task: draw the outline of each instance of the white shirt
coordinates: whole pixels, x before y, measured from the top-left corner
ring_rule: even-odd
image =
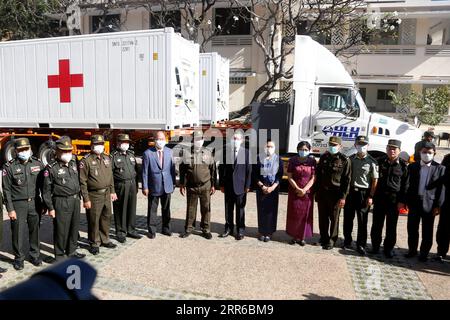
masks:
[[[420,163],[421,165],[420,174],[420,178],[418,191],[418,195],[422,196],[425,194],[425,190],[428,182],[430,169],[431,167],[431,161],[428,163],[424,163],[422,159]]]

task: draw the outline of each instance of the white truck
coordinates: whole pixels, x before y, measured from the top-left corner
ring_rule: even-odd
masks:
[[[221,56],[215,52],[209,53],[200,53],[200,88],[199,113],[200,123],[205,124],[216,124],[219,122],[228,120],[229,116],[229,60]]]
[[[296,36],[292,101],[283,108],[274,108],[270,104],[262,105],[252,111],[253,122],[257,128],[266,129],[280,129],[280,151],[289,154],[297,153],[296,147],[299,141],[306,140],[311,143],[313,153],[318,155],[326,151],[328,147],[328,140],[330,136],[337,136],[342,138],[343,152],[351,155],[355,138],[359,135],[369,136],[369,152],[376,157],[380,156],[386,152],[386,146],[389,139],[397,139],[402,141],[402,158],[407,159],[414,154],[414,144],[422,139],[422,131],[412,125],[378,114],[369,112],[351,77],[342,64],[329,50],[307,36]]]

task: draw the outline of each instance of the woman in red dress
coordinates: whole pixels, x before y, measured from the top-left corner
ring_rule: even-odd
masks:
[[[293,245],[297,243],[304,247],[306,238],[312,237],[313,233],[313,194],[311,189],[314,183],[315,179],[316,161],[314,157],[310,156],[311,145],[307,141],[303,141],[298,144],[297,148],[298,154],[290,159],[288,167],[288,178],[289,184],[288,203],[286,229],[287,234],[293,238],[290,243]]]

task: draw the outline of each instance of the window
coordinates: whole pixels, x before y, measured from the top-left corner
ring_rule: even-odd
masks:
[[[359,88],[359,92],[361,96],[364,101],[366,100],[366,88]]]
[[[245,8],[215,8],[215,26],[217,29],[219,35],[251,35],[250,12]]]
[[[229,84],[246,84],[247,82],[247,78],[245,77],[230,77],[229,82]]]
[[[114,15],[92,16],[91,31],[91,33],[100,33],[115,32],[120,31],[120,14],[112,14]]]
[[[362,39],[366,44],[381,45],[397,45],[399,42],[399,25],[398,20],[390,19],[385,21],[381,20],[381,30],[370,30],[363,31]]]
[[[319,88],[319,110],[327,111],[338,112],[345,114],[349,114],[352,110],[347,106],[350,104],[351,90],[346,88]],[[355,108],[359,108],[357,104],[355,104]]]
[[[172,27],[176,32],[181,33],[181,12],[178,10],[173,10],[171,11],[160,11],[150,12],[150,29],[155,29],[167,27]]]
[[[297,24],[297,34],[300,35],[307,35],[311,36],[311,38],[323,45],[330,45],[332,40],[331,31],[327,31],[321,32],[323,31],[321,30],[326,28],[326,24],[322,23],[318,24],[315,25],[318,27],[312,27],[311,29],[311,25],[313,21],[309,20],[300,20]]]
[[[378,89],[377,92],[377,100],[382,100],[391,101],[392,99],[392,97],[388,94],[393,90],[389,89]]]

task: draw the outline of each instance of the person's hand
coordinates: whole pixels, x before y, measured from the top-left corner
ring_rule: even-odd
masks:
[[[143,195],[147,197],[149,194],[149,189],[143,189],[142,192]]]
[[[9,219],[10,218],[12,220],[16,220],[17,218],[17,216],[15,210],[14,210],[10,212],[8,212]]]
[[[250,188],[246,188],[245,191],[246,193],[250,192]]]
[[[50,210],[48,213],[48,215],[52,217],[53,218],[55,218],[55,210]]]
[[[300,188],[296,190],[296,193],[298,197],[302,197],[306,194],[305,193],[304,189]]]
[[[344,199],[340,199],[338,204],[339,208],[344,208],[346,200]]]
[[[91,209],[92,205],[91,206],[91,201],[86,201],[88,202],[84,202],[83,207],[86,209]]]
[[[183,196],[185,196],[185,187],[184,186],[180,186],[180,194]]]
[[[367,207],[371,207],[373,204],[373,200],[370,196],[368,199],[367,197]]]
[[[434,208],[432,212],[433,216],[437,216],[440,215],[440,208]]]
[[[261,189],[264,194],[268,194],[269,192],[268,191],[268,187],[266,186],[262,186]]]
[[[221,192],[224,193],[225,193],[225,188],[224,187],[220,187]]]
[[[112,193],[111,196],[111,201],[113,201],[113,202],[117,200],[118,200],[117,194],[116,193]]]
[[[397,205],[398,212],[399,211],[402,209],[406,209],[406,205],[404,203],[400,203],[400,201]]]
[[[214,194],[216,190],[214,186],[212,186],[210,190],[210,195],[213,195]]]

